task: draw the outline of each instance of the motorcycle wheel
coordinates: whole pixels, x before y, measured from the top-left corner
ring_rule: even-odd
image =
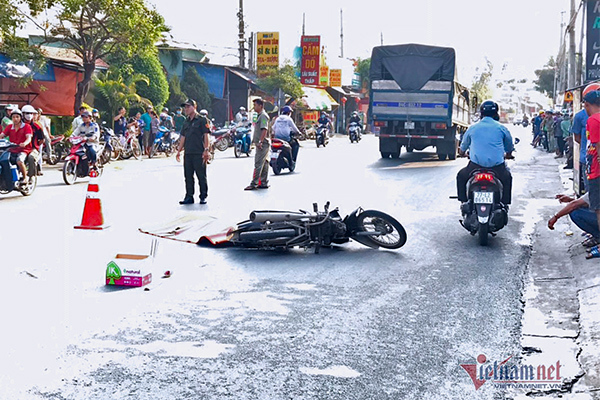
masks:
[[[215,142],[215,146],[219,151],[223,151],[227,150],[228,146],[228,141],[225,139],[220,139]]]
[[[276,162],[273,166],[272,164],[273,171],[275,175],[279,175],[281,172],[281,168],[277,164]]]
[[[54,153],[48,158],[47,163],[50,165],[56,165],[58,163],[59,159],[59,157],[55,154]]]
[[[403,227],[396,219],[389,215],[379,211],[373,210],[366,210],[358,216],[357,224],[360,231],[368,232],[385,231],[385,234],[374,236],[363,236],[362,238],[373,243],[378,246],[388,249],[396,249],[401,247],[406,243],[407,237],[406,231]]]
[[[142,152],[138,141],[137,140],[133,140],[131,144],[131,152],[133,156],[136,160],[140,158],[142,154]]]
[[[290,172],[294,172],[296,164],[295,162],[292,162],[290,166],[289,165],[289,170]]]
[[[487,224],[479,224],[478,234],[479,244],[482,246],[487,246],[488,242],[489,225]]]
[[[168,157],[172,154],[172,148],[171,146],[167,146],[167,147],[164,152],[165,156]]]
[[[119,143],[114,141],[111,138],[111,145],[113,149],[111,153],[110,154],[110,161],[117,161],[120,157],[121,152],[120,145]]]
[[[35,175],[29,177],[29,181],[28,185],[23,188],[19,190],[23,196],[30,196],[34,191],[37,185],[37,176]]]
[[[131,148],[128,144],[123,150],[120,155],[120,159],[125,160],[126,160],[132,157],[133,155],[132,149]]]
[[[317,139],[315,139],[317,148],[321,147],[320,146],[320,141]]]
[[[76,165],[74,161],[72,160],[68,160],[63,166],[63,178],[64,182],[68,185],[71,185],[75,183],[77,177],[76,170]]]
[[[242,152],[241,143],[236,143],[234,146],[234,154],[236,158],[239,158],[241,156]]]

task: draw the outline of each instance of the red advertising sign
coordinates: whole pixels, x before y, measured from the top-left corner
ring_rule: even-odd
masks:
[[[301,77],[301,83],[304,85],[311,85],[316,86],[319,84],[320,48],[320,36],[302,36],[301,39],[302,54]]]

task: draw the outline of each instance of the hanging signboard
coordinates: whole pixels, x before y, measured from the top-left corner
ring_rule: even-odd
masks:
[[[330,69],[330,80],[329,85],[332,87],[341,87],[342,85],[342,70],[340,69]]]
[[[325,65],[321,65],[323,66],[320,66],[320,73],[319,86],[325,87],[329,86],[329,67]]]
[[[277,71],[279,67],[279,32],[260,32],[256,34],[256,66],[257,76],[260,78],[267,76]]]
[[[304,85],[309,85],[316,86],[319,84],[320,50],[320,36],[307,36],[305,35],[301,37],[302,56],[301,75],[301,83]]]
[[[589,0],[587,3],[587,40],[586,63],[586,82],[592,81],[600,79],[600,1],[594,0]]]

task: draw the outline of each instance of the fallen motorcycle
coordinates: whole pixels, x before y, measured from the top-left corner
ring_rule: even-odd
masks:
[[[253,249],[276,250],[287,250],[295,247],[306,248],[314,248],[315,253],[319,253],[320,248],[347,243],[352,239],[368,247],[375,248],[398,249],[406,243],[407,235],[402,225],[393,217],[380,211],[357,209],[343,219],[337,208],[331,209],[328,201],[323,211],[319,211],[316,203],[313,204],[313,213],[301,210],[297,212],[287,211],[251,211],[249,218],[222,232],[211,235],[202,235],[197,240],[192,237],[199,232],[190,221],[179,221],[173,226],[150,229],[139,229],[143,233],[163,238],[212,247],[239,247]],[[201,230],[212,222],[204,220],[205,224]],[[195,222],[200,225],[201,221]]]

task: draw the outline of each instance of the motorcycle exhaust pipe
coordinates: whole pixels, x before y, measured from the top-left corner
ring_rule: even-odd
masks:
[[[251,222],[263,223],[268,221],[271,222],[279,222],[299,220],[307,217],[307,214],[302,213],[279,211],[252,211],[249,218]]]

